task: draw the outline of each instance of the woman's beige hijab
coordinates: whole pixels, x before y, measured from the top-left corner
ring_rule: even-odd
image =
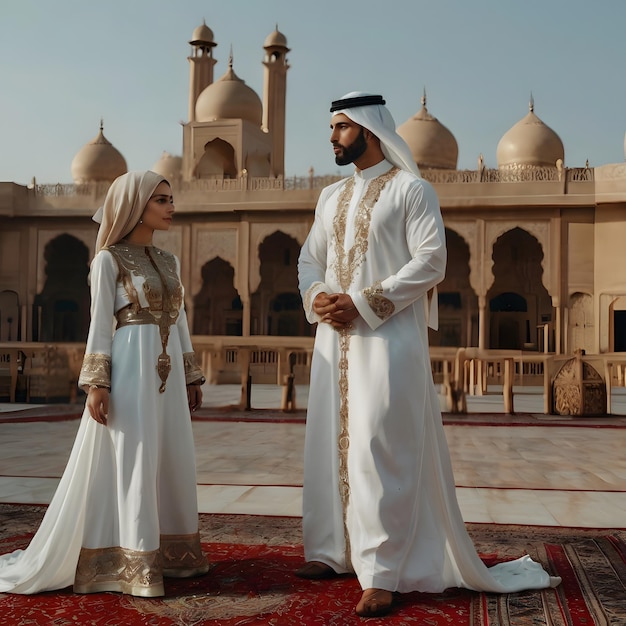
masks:
[[[157,186],[162,182],[167,180],[161,175],[151,171],[137,171],[125,173],[113,181],[107,193],[104,203],[93,216],[93,220],[100,223],[96,244],[96,254],[103,248],[118,242],[130,233],[139,221],[148,202]]]

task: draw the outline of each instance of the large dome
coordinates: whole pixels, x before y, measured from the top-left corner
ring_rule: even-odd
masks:
[[[456,169],[458,157],[458,145],[455,138],[451,132],[433,116],[429,113],[426,107],[426,94],[421,98],[422,108],[411,118],[398,127],[397,132],[406,142],[409,146],[414,160],[419,168]]]
[[[72,161],[71,168],[72,178],[76,184],[83,184],[91,182],[111,182],[119,176],[127,172],[127,164],[121,153],[104,137],[102,123],[99,132],[94,139],[81,148]]]
[[[181,176],[182,166],[182,157],[173,155],[166,151],[164,151],[159,160],[155,163],[151,169],[155,172],[161,175],[171,182]]]
[[[498,167],[502,169],[511,169],[521,167],[555,167],[557,160],[564,161],[564,146],[559,136],[540,119],[534,112],[534,103],[531,97],[528,114],[503,135],[497,146],[497,159]]]
[[[234,72],[231,58],[228,71],[217,81],[206,87],[200,94],[196,102],[196,121],[201,122],[210,122],[222,119],[244,119],[260,127],[262,122],[263,110],[262,102],[256,93],[241,80]]]

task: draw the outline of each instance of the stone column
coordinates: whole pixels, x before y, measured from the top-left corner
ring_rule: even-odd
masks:
[[[478,345],[478,349],[485,349],[486,317],[486,295],[478,295],[479,318],[478,323],[479,324]]]

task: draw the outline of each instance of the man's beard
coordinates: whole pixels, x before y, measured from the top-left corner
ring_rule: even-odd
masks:
[[[346,165],[352,163],[365,153],[367,146],[367,141],[366,141],[363,127],[354,142],[346,147],[338,143],[333,145],[340,147],[343,151],[335,155],[335,161],[337,165]]]

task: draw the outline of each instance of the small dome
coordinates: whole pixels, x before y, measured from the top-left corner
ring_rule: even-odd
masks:
[[[456,169],[458,157],[458,145],[454,136],[449,129],[442,124],[433,116],[429,113],[426,107],[426,94],[421,98],[422,108],[414,116],[399,126],[397,132],[406,142],[409,146],[415,162],[421,168]]]
[[[236,76],[232,67],[232,57],[229,62],[229,70],[217,81],[206,87],[200,94],[196,102],[196,121],[201,122],[209,122],[221,119],[244,119],[260,127],[262,122],[263,106],[259,97],[244,81]]]
[[[520,166],[549,167],[555,167],[558,160],[564,161],[564,149],[562,141],[556,133],[539,119],[534,112],[534,103],[531,97],[529,113],[506,132],[500,140],[497,147],[497,161],[499,169],[515,168]]]
[[[99,133],[93,140],[80,149],[73,159],[71,166],[71,171],[73,179],[76,184],[82,184],[92,182],[111,182],[128,171],[126,162],[122,154],[103,136],[103,125],[101,124]]]
[[[159,160],[153,165],[152,170],[166,178],[170,182],[178,178],[180,178],[182,169],[182,157],[173,155],[164,150]]]
[[[214,35],[211,29],[203,21],[203,24],[195,28],[193,32],[192,37],[189,43],[195,46],[208,45],[212,46],[216,45],[214,41]]]
[[[284,34],[279,31],[277,27],[275,28],[277,29],[267,36],[264,43],[264,48],[273,47],[280,47],[287,48],[287,40]]]

